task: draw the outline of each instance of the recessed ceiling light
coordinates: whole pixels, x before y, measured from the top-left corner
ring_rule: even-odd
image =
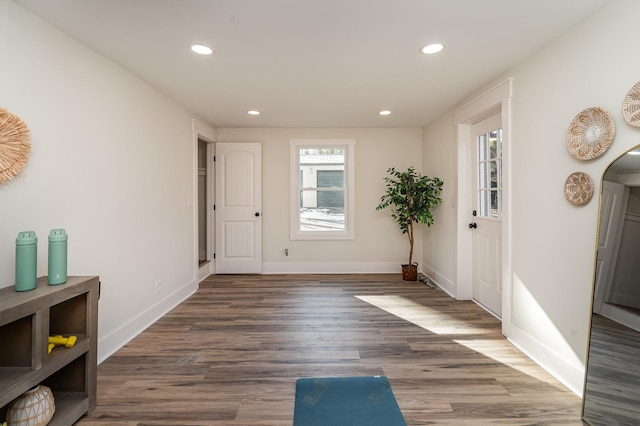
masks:
[[[383,110],[379,112],[379,115],[384,116],[390,115],[391,113],[391,111],[387,110]]]
[[[191,50],[196,53],[202,55],[211,55],[213,51],[210,47],[200,44],[195,44],[191,46]]]
[[[246,112],[250,115],[256,115],[254,116],[260,115],[260,111],[254,110],[250,110]]]
[[[434,54],[439,52],[443,50],[444,46],[443,45],[438,43],[433,43],[435,44],[430,44],[426,46],[421,49],[421,52],[425,54]]]

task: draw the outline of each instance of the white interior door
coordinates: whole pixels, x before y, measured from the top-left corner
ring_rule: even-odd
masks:
[[[593,305],[593,311],[596,313],[601,313],[605,301],[610,289],[613,278],[615,268],[618,250],[619,250],[625,211],[627,207],[628,193],[628,188],[621,184],[607,181],[603,181],[600,215],[598,246],[596,268],[595,291]]]
[[[255,273],[262,273],[262,222],[261,199],[261,145],[257,143],[216,143],[216,243],[216,274]]]
[[[488,309],[500,318],[502,314],[502,192],[503,185],[502,162],[502,143],[501,114],[495,114],[472,125],[472,157],[475,161],[475,168],[472,201],[474,208],[471,216],[470,229],[473,233],[473,296],[474,300]]]

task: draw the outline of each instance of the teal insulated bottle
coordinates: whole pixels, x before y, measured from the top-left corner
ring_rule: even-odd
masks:
[[[27,291],[35,289],[37,285],[37,237],[34,231],[19,232],[16,241],[16,262],[15,291]]]
[[[54,229],[50,231],[48,239],[48,284],[53,285],[64,284],[67,280],[67,242],[68,238],[65,229]]]

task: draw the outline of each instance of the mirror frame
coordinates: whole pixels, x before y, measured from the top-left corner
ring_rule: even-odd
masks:
[[[587,397],[587,385],[590,367],[590,356],[592,345],[593,319],[595,303],[598,266],[598,257],[599,243],[601,234],[602,206],[605,177],[610,171],[612,166],[617,162],[633,151],[640,152],[640,143],[627,149],[611,161],[604,169],[602,173],[599,185],[598,208],[598,212],[596,226],[595,250],[593,264],[593,276],[591,290],[591,299],[589,317],[590,318],[587,336],[587,343],[585,361],[585,369],[581,412],[581,417],[582,421],[591,426],[595,426],[591,419],[585,417],[585,408]],[[637,163],[638,163],[637,170],[638,179],[637,184],[632,186],[640,186],[640,156],[638,156]],[[638,415],[640,418],[640,404],[639,402]],[[638,356],[640,360],[640,351]]]

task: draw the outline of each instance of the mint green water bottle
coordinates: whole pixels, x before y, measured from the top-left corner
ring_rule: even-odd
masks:
[[[16,241],[16,260],[15,291],[27,291],[35,289],[37,285],[37,237],[34,231],[19,232]]]
[[[48,284],[53,285],[64,284],[67,280],[67,243],[68,237],[64,229],[54,229],[50,231],[48,239],[49,243],[48,248]]]

